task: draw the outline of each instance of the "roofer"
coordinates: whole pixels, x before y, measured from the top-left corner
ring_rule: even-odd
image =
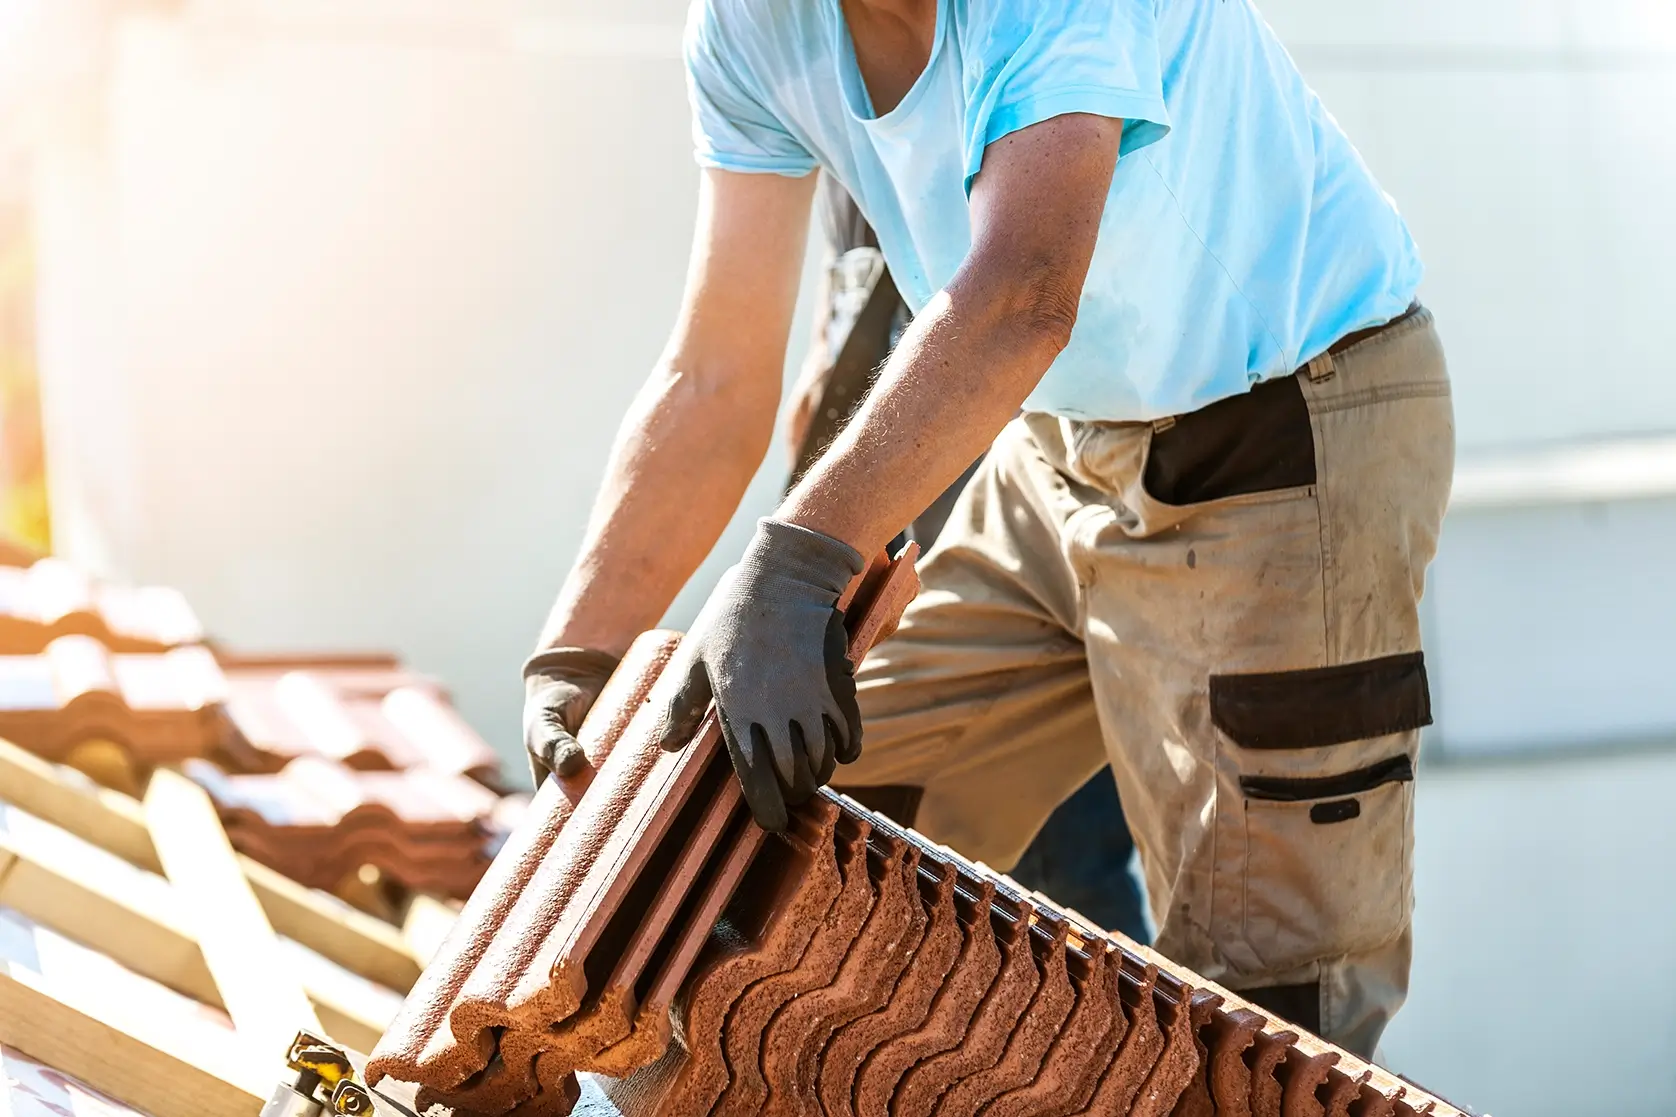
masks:
[[[621,428],[585,540],[526,673],[528,745],[555,762],[615,657],[655,622],[719,536],[764,455],[772,431],[817,166],[855,196],[916,316],[856,416],[798,483],[711,594],[654,697],[677,744],[715,697],[730,754],[756,818],[771,829],[833,772],[968,856],[1010,866],[1052,807],[1109,760],[1141,855],[1161,952],[1366,1056],[1405,995],[1410,957],[1412,781],[1420,727],[1430,718],[1416,607],[1447,499],[1454,444],[1447,372],[1430,314],[1414,303],[1422,266],[1399,214],[1248,0],[697,0],[685,49],[703,182],[686,295],[667,348]],[[920,570],[924,588],[897,631],[851,677],[834,600],[853,573],[988,449]]]
[[[795,484],[848,421],[911,319],[879,250],[877,239],[852,198],[829,174],[821,174],[814,207],[825,252],[809,350],[802,371],[782,408],[781,430],[793,465],[789,484]],[[1144,898],[1131,866],[1136,851],[1109,768],[1105,764],[1051,811],[1009,873],[1017,882],[1078,911],[1104,929],[1122,932],[1139,942],[1150,942]],[[953,503],[978,466],[976,462],[907,527],[906,535],[928,551],[952,509]],[[900,795],[850,788],[900,822],[909,816]]]

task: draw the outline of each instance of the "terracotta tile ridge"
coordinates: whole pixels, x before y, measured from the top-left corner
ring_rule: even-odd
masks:
[[[1003,1054],[1004,1046],[1040,986],[1039,971],[1030,945],[1033,905],[998,894],[989,907],[989,923],[1002,957],[998,975],[972,1015],[968,1030],[956,1046],[917,1064],[903,1076],[894,1094],[892,1117],[926,1117],[952,1083],[991,1068]]]
[[[456,1027],[451,1014],[470,976],[487,953],[515,904],[529,893],[529,885],[580,799],[580,791],[550,779],[538,790],[524,816],[472,894],[432,961],[426,966],[368,1063],[368,1079],[375,1084],[386,1075],[412,1082],[424,1081],[456,1085],[487,1064],[493,1039],[464,1019]],[[674,648],[674,635],[657,631],[639,638],[628,650],[619,669],[623,685],[608,684],[583,728],[581,738],[591,757],[606,758],[629,723],[618,715],[623,707],[639,709]]]
[[[871,1054],[860,1070],[855,1088],[855,1109],[861,1114],[883,1113],[903,1076],[916,1064],[955,1048],[968,1030],[974,1014],[1001,969],[1001,956],[989,922],[995,886],[987,880],[976,883],[976,892],[967,892],[965,878],[956,878],[955,911],[962,938],[959,955],[934,1000],[922,1026],[892,1040]]]
[[[771,964],[756,965],[749,981],[723,984],[719,995],[712,995],[712,982],[694,982],[694,1000],[705,994],[720,1007],[706,1018],[689,1009],[687,1033],[689,1046],[708,1042],[711,1035],[721,1034],[721,1047],[705,1056],[730,1068],[731,1076],[714,1098],[685,1097],[694,1106],[721,1113],[759,1114],[768,1094],[762,1070],[763,1031],[780,1007],[804,993],[825,986],[835,974],[846,944],[854,939],[872,908],[874,893],[873,872],[882,872],[882,862],[871,844],[872,829],[867,820],[843,814],[835,834],[836,849],[830,879],[824,882],[830,893],[818,918],[811,918],[781,933],[782,942],[764,944],[774,950]]]
[[[539,947],[538,961],[521,972],[506,1002],[512,1014],[530,1014],[557,1021],[567,1018],[580,1007],[587,990],[586,959],[611,919],[709,767],[726,765],[714,713],[707,717],[698,737],[681,751],[662,751],[653,740],[640,747],[658,749],[649,773],[635,787],[631,802],[592,860],[572,866],[582,875]],[[581,812],[597,797],[589,795],[583,798]],[[560,850],[568,846],[561,837]]]
[[[1211,1093],[1220,1117],[1250,1117],[1251,1071],[1245,1061],[1245,1053],[1268,1022],[1260,1013],[1237,1008],[1229,1012],[1219,1013],[1210,1021],[1208,1043],[1209,1053],[1208,1080]]]
[[[1033,1082],[1055,1037],[1062,1031],[1076,1001],[1067,965],[1067,924],[1059,920],[1049,920],[1038,910],[1031,918],[1031,940],[1041,979],[1027,1009],[1006,1040],[1006,1045],[994,1065],[951,1086],[934,1111],[941,1117],[975,1117],[976,1113],[1001,1094]]]
[[[923,1025],[934,1000],[953,968],[963,941],[954,900],[960,878],[953,864],[922,854],[918,875],[921,904],[928,916],[923,936],[883,1006],[837,1030],[821,1055],[816,1086],[826,1117],[856,1117],[855,1088],[861,1066],[883,1044]]]
[[[744,878],[755,863],[760,848],[772,838],[750,820],[740,801],[737,805],[730,836],[723,847],[725,856],[701,885],[691,912],[669,934],[670,956],[642,1006],[652,1023],[652,1034],[644,1039],[648,1062],[655,1046],[659,1051],[670,1042],[670,1012],[682,981],[677,975],[690,973],[691,967]],[[543,1054],[537,1061],[537,1075],[545,1089],[557,1073],[569,1069],[563,1052],[556,1049]],[[603,1069],[595,1057],[578,1062],[573,1069],[599,1071]]]
[[[1075,950],[1067,952],[1069,976],[1076,1000],[1063,1026],[1054,1037],[1032,1081],[1000,1095],[983,1110],[985,1117],[1062,1117],[1081,1108],[1091,1096],[1106,1062],[1099,1059],[1102,1044],[1112,1027],[1114,1014],[1121,1014],[1117,991],[1106,972],[1119,961],[1101,944],[1088,954]]]
[[[768,1094],[761,1112],[769,1117],[816,1112],[812,1075],[805,1078],[805,1064],[815,1037],[827,1022],[851,1010],[876,959],[884,956],[886,945],[899,943],[909,926],[910,886],[917,876],[917,855],[909,844],[875,829],[869,840],[868,873],[874,886],[872,905],[860,929],[847,941],[831,938],[822,944],[834,957],[813,960],[827,980],[780,1007],[761,1030],[762,1071]],[[917,907],[917,889],[914,885],[912,899]]]
[[[1266,1031],[1259,1032],[1245,1058],[1251,1072],[1249,1102],[1252,1117],[1281,1117],[1282,1088],[1274,1072],[1300,1037],[1297,1032],[1288,1030],[1271,1033]]]
[[[743,877],[737,874],[730,859],[704,891],[665,960],[657,970],[648,992],[640,1001],[632,1031],[626,1039],[603,1050],[591,1062],[590,1070],[603,1074],[622,1075],[656,1060],[671,1043],[674,1007],[681,990]],[[744,827],[745,841],[766,841],[768,837],[755,827]]]
[[[743,797],[738,781],[723,777],[710,792],[701,817],[683,841],[674,862],[662,876],[643,918],[638,920],[616,956],[615,965],[601,988],[590,990],[583,1008],[559,1026],[546,1050],[559,1052],[576,1068],[582,1067],[602,1050],[628,1037],[639,1006],[635,989],[653,955],[674,922],[695,881],[700,881],[714,852],[722,846],[723,831],[741,816]]]
[[[895,936],[880,938],[866,925],[852,946],[849,958],[830,988],[843,997],[818,1022],[797,1063],[797,1095],[819,1106],[819,1075],[836,1034],[854,1022],[887,1007],[902,977],[921,947],[930,919],[924,896],[925,876],[921,869],[919,849],[908,846],[900,870],[900,904],[904,914]],[[847,1072],[835,1067],[837,1072],[853,1079],[853,1065]],[[849,1096],[846,1086],[837,1086],[844,1096]],[[882,920],[876,930],[886,930]]]
[[[1094,1117],[1109,1114],[1129,1114],[1136,1098],[1163,1052],[1166,1041],[1157,1016],[1155,992],[1158,975],[1157,968],[1149,963],[1138,981],[1123,967],[1118,967],[1120,1001],[1126,1017],[1126,1029],[1115,1054],[1096,1087],[1088,1105],[1079,1113]]]

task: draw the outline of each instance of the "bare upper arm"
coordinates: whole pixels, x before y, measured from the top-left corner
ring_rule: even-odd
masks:
[[[664,355],[664,363],[683,374],[709,381],[716,390],[756,394],[769,391],[777,402],[806,243],[815,175],[793,178],[767,174],[746,174],[706,169],[701,184],[698,215],[681,308]]]
[[[970,192],[972,248],[954,284],[963,284],[1001,312],[1016,311],[1041,317],[1044,328],[1069,332],[1092,256],[1118,156],[1123,121],[1089,114],[1067,114],[1015,131],[990,144]]]

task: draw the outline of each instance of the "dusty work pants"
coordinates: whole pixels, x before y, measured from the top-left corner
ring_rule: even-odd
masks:
[[[1446,364],[1429,313],[1423,310],[1291,376],[1171,422],[1098,424],[1027,413],[1004,429],[921,568],[923,589],[896,633],[859,670],[865,752],[835,780],[973,858],[1011,867],[1052,809],[1109,760],[1141,855],[1162,953],[1237,991],[1307,990],[1310,1002],[1284,1014],[1367,1056],[1406,994],[1410,955],[1413,776],[1420,727],[1431,720],[1416,610],[1448,497],[1455,445]]]

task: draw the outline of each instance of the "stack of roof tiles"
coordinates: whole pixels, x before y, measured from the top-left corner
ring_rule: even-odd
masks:
[[[400,887],[464,899],[469,895],[528,800],[499,794],[498,764],[493,750],[462,720],[438,685],[383,657],[243,657],[230,660],[218,760],[240,774],[228,775],[207,762],[188,765],[188,773],[211,793],[234,847],[303,883],[330,890],[366,864]]]
[[[205,761],[188,761],[184,771],[211,794],[233,847],[308,886],[331,890],[364,865],[371,865],[403,888],[462,898],[470,894],[523,805],[522,797],[502,797],[471,779],[427,768],[363,773],[318,757],[301,757],[273,775],[228,775]]]
[[[0,566],[0,655],[40,653],[57,637],[72,635],[91,636],[108,649],[118,652],[155,652],[204,641],[204,634],[195,614],[179,591],[170,587],[131,587],[102,583],[61,559],[43,558],[26,567]]]
[[[376,655],[248,656],[212,652],[192,610],[178,591],[164,587],[129,588],[100,583],[59,559],[43,558],[29,566],[0,568],[0,735],[46,758],[76,765],[118,788],[134,791],[151,765],[184,763],[214,795],[236,848],[306,884],[331,889],[369,864],[398,886],[462,898],[469,894],[527,800],[501,794],[496,753],[459,716],[438,684],[403,668],[393,657]]]
[[[492,788],[499,787],[498,760],[492,748],[461,719],[438,684],[401,667],[392,657],[240,657],[226,663],[225,759],[240,772],[276,773],[298,757],[318,757],[361,771],[424,769],[467,777]]]
[[[591,764],[575,777],[548,779],[369,1061],[368,1076],[418,1084],[418,1111],[439,1104],[469,1113],[567,1114],[578,1096],[577,1070],[595,1073],[626,1117],[772,1113],[883,1116],[1074,1114],[1272,1117],[1460,1117],[1450,1105],[1260,1011],[1120,936],[1107,935],[1012,882],[828,791],[795,812],[788,833],[767,836],[748,818],[711,717],[684,751],[662,752],[646,701],[677,641],[673,633],[649,633],[632,648],[584,727],[582,744]],[[892,625],[916,587],[909,554],[887,569],[872,568],[850,607],[852,656]]]
[[[91,635],[71,634],[56,637],[37,654],[0,655],[0,735],[52,760],[65,761],[76,747],[92,740],[113,743],[144,764],[164,763],[207,754],[220,740],[219,708],[225,697],[227,683],[213,655],[203,646],[184,646],[153,653],[116,653]]]

